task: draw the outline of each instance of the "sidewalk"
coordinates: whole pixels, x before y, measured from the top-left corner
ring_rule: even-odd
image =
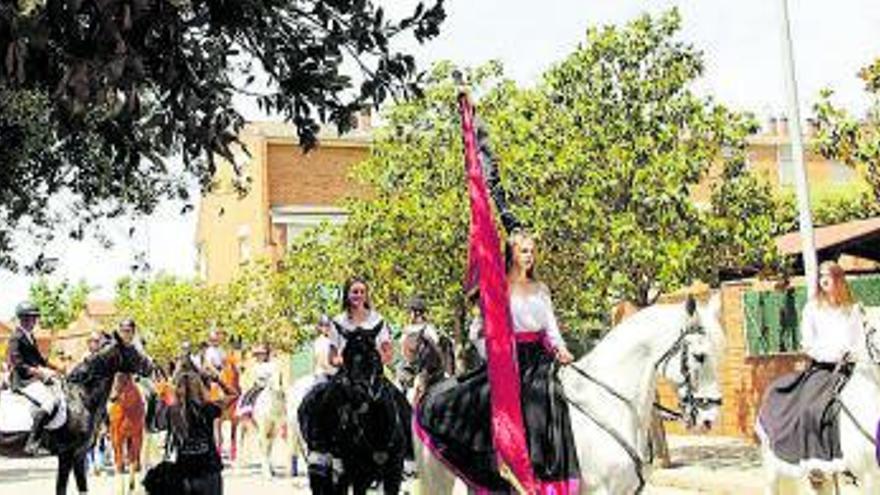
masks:
[[[649,482],[654,486],[672,488],[714,495],[760,495],[764,493],[765,476],[761,464],[759,447],[739,438],[699,436],[669,436],[668,439],[673,467],[666,469],[654,469]],[[854,486],[841,486],[841,494],[858,493]]]

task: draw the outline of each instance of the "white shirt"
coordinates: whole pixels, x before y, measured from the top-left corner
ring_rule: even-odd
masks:
[[[225,358],[225,354],[222,349],[218,346],[209,346],[204,352],[203,362],[212,366],[216,370],[218,371],[222,370]]]
[[[555,348],[565,348],[566,346],[559,329],[549,292],[545,287],[535,292],[524,294],[510,294],[510,308],[513,324],[514,333],[545,331],[551,347]],[[485,342],[482,333],[482,316],[477,316],[471,323],[469,337],[485,359]]]
[[[439,332],[431,323],[420,323],[418,324],[412,324],[405,326],[402,330],[401,340],[407,336],[421,332],[435,343],[439,343]]]
[[[856,305],[849,308],[838,308],[825,305],[820,305],[815,301],[809,301],[804,307],[802,314],[801,329],[802,336],[801,341],[803,351],[814,360],[827,363],[835,363],[840,361],[846,352],[855,353],[864,337],[864,332],[861,314]]]
[[[391,342],[391,335],[388,325],[383,320],[382,316],[376,311],[371,310],[365,321],[357,325],[350,320],[346,312],[341,313],[334,318],[334,322],[338,324],[348,332],[355,331],[359,329],[372,329],[381,323],[381,329],[376,338],[376,346],[378,350],[385,342]],[[339,353],[341,354],[345,346],[346,339],[339,333],[335,325],[333,325],[329,333],[329,337],[336,347]]]
[[[265,387],[273,380],[277,368],[273,360],[263,362],[259,362],[255,364],[253,370],[254,382],[259,385]]]
[[[318,374],[332,375],[337,372],[337,368],[330,363],[330,355],[332,350],[335,346],[332,340],[328,337],[324,335],[320,335],[314,342],[313,347],[314,363],[315,373]]]

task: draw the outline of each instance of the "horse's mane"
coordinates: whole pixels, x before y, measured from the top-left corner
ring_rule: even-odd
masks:
[[[99,378],[105,378],[112,379],[113,377],[106,373],[101,373],[102,367],[106,365],[111,353],[117,350],[119,344],[116,342],[111,342],[96,352],[87,356],[70,371],[67,376],[68,383],[83,384],[88,384]]]

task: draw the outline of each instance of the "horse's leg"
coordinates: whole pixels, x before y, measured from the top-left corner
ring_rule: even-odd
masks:
[[[229,419],[230,427],[230,462],[235,462],[237,457],[237,447],[238,441],[237,437],[238,423],[238,419],[231,415]]]
[[[272,471],[271,456],[273,443],[274,427],[270,422],[273,420],[267,418],[265,421],[271,424],[266,424],[264,429],[260,433],[261,451],[263,462],[262,471],[264,479],[271,479],[273,475]]]
[[[400,463],[389,469],[384,474],[382,482],[383,494],[386,495],[396,495],[400,492],[403,476],[403,459]]]
[[[67,486],[71,470],[73,467],[74,460],[72,454],[67,453],[58,455],[58,464],[56,482],[56,495],[67,495]]]
[[[87,469],[86,454],[81,454],[73,458],[73,464],[72,468],[74,475],[77,488],[80,494],[85,494],[88,492],[87,475]]]
[[[214,420],[214,439],[217,451],[222,457],[223,453],[223,414],[222,412],[220,416]]]

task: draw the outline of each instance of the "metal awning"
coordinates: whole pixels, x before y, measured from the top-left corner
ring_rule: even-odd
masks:
[[[819,260],[836,259],[841,255],[845,254],[880,262],[880,217],[848,222],[815,228],[815,244]],[[800,232],[793,232],[776,238],[776,246],[783,255],[793,256],[802,254]]]

